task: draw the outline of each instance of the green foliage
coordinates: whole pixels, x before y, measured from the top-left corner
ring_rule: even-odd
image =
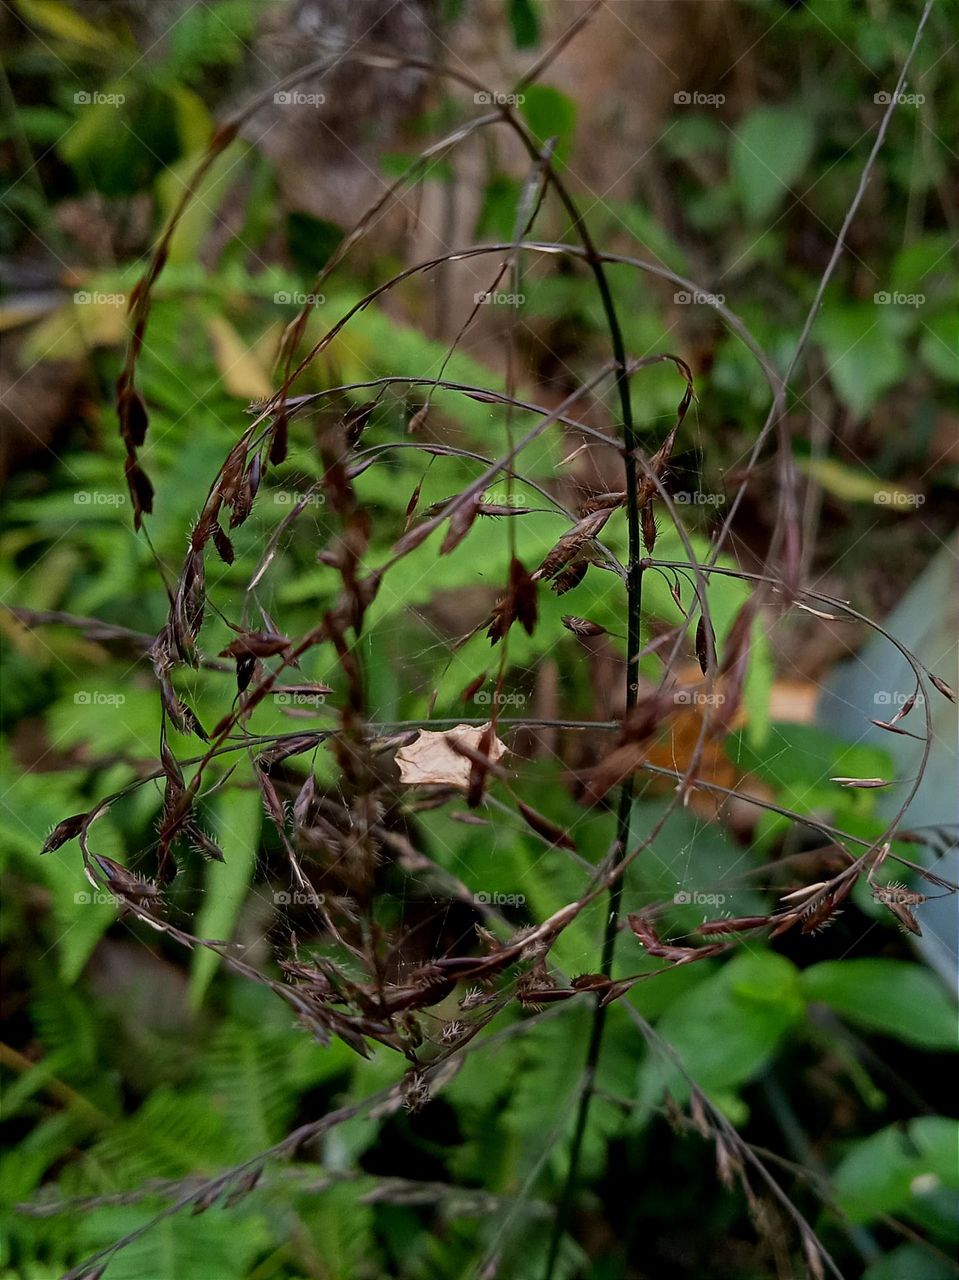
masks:
[[[877,957],[824,962],[812,966],[802,974],[801,987],[806,998],[826,1004],[854,1024],[872,1032],[894,1037],[931,1050],[955,1051],[959,1045],[959,1019],[954,1005],[935,976],[919,965],[898,960]]]
[[[744,212],[751,222],[761,223],[782,204],[804,172],[814,149],[815,133],[813,122],[798,106],[757,108],[742,120],[736,130],[731,153],[732,172],[738,188]]]
[[[536,140],[541,146],[551,139],[555,140],[554,156],[560,164],[567,160],[571,148],[576,121],[576,104],[560,91],[548,85],[534,84],[525,88],[520,110]]]
[[[508,0],[508,15],[513,34],[515,44],[517,48],[528,48],[538,43],[540,33],[537,0]]]
[[[10,1149],[4,1158],[2,1280],[52,1280],[87,1253],[148,1221],[160,1199],[30,1219],[12,1206],[47,1194],[106,1195],[140,1189],[148,1180],[208,1175],[269,1147],[295,1126],[397,1081],[404,1062],[382,1050],[365,1063],[339,1041],[320,1047],[271,993],[238,980],[205,948],[188,958],[90,892],[74,844],[40,856],[49,829],[155,763],[160,719],[148,666],[62,626],[31,632],[4,627],[5,794],[2,808],[3,940],[13,960],[16,1059],[4,1059]],[[540,1197],[556,1196],[567,1164],[592,1008],[582,999],[468,1056],[441,1096],[442,1133],[403,1115],[358,1116],[287,1166],[269,1166],[263,1186],[233,1206],[164,1221],[111,1262],[107,1280],[234,1280],[469,1276],[482,1253],[504,1248],[503,1277],[540,1271],[549,1227]],[[791,351],[819,274],[796,249],[794,192],[830,227],[839,223],[858,169],[841,161],[861,135],[857,104],[887,80],[911,34],[912,6],[888,5],[882,22],[865,22],[851,0],[794,5],[767,34],[782,62],[804,41],[818,57],[825,24],[856,54],[843,76],[819,78],[821,95],[756,107],[727,124],[706,113],[684,113],[661,141],[675,214],[666,226],[647,189],[587,211],[596,241],[691,272],[709,236],[732,304],[781,366]],[[149,535],[160,561],[175,575],[189,527],[260,383],[270,384],[277,337],[348,228],[279,210],[277,174],[241,143],[215,161],[175,239],[155,296],[139,377],[152,419],[148,463],[159,493]],[[175,205],[212,131],[211,85],[242,89],[244,48],[259,11],[250,0],[224,0],[185,11],[157,55],[138,63],[129,33],[55,0],[17,0],[17,12],[39,37],[27,71],[50,82],[49,103],[25,106],[2,136],[50,157],[57,197],[149,198],[158,226]],[[883,955],[807,962],[749,942],[734,956],[668,969],[631,947],[622,971],[656,974],[629,994],[703,1090],[744,1128],[765,1074],[807,1085],[792,1065],[822,1043],[811,1005],[825,1004],[866,1037],[938,1055],[956,1048],[954,1005],[920,964]],[[17,605],[91,615],[155,635],[169,602],[146,541],[131,536],[111,395],[126,330],[122,307],[67,303],[31,330],[23,361],[91,355],[93,409],[77,413],[58,463],[13,477],[1,543],[3,598]],[[952,404],[956,313],[943,270],[952,234],[917,217],[909,228],[868,227],[878,290],[924,296],[913,309],[872,303],[850,276],[829,293],[814,335],[836,406],[864,419],[901,387],[928,416]],[[452,653],[437,641],[431,607],[458,610],[465,577],[498,591],[513,550],[532,566],[566,525],[554,508],[520,521],[479,521],[453,556],[422,547],[386,578],[363,635],[371,710],[384,720],[475,713],[459,695],[492,661],[482,634]],[[218,767],[202,814],[227,855],[223,865],[187,852],[171,900],[202,936],[238,942],[268,965],[279,880],[248,760],[240,753]],[[882,829],[873,792],[843,790],[831,777],[889,775],[887,753],[768,719],[771,649],[758,623],[745,696],[747,725],[729,746],[732,764],[766,784],[779,804],[871,839]],[[886,1126],[889,1115],[855,1113],[855,1134],[828,1156],[844,1210],[859,1224],[896,1213],[948,1248],[954,1230],[955,1124],[938,1114]],[[704,915],[685,889],[723,895],[726,914],[748,914],[768,902],[751,872],[791,824],[767,813],[748,849],[689,811],[675,813],[630,870],[623,897],[630,910],[664,899],[663,936],[688,938]],[[655,1138],[663,1097],[687,1098],[686,1076],[643,1038],[624,1007],[611,1005],[584,1155],[584,1199],[608,1194],[605,1170]],[[416,835],[471,892],[521,895],[516,924],[544,918],[580,893],[584,871],[514,823],[481,832],[438,809],[417,814]],[[525,699],[546,660],[572,708],[590,717],[596,695],[561,616],[575,612],[609,628],[611,654],[623,656],[622,589],[614,574],[593,568],[568,597],[540,592],[540,631],[511,635],[506,687]],[[697,378],[698,402],[682,431],[706,456],[700,487],[725,493],[724,470],[740,465],[768,405],[768,389],[737,337],[715,335]],[[437,375],[447,347],[377,303],[360,309],[301,384],[304,391],[410,372]],[[214,651],[232,636],[218,612],[251,580],[265,542],[321,468],[307,424],[293,422],[291,456],[272,473],[249,525],[235,532],[235,563],[211,566],[203,646]],[[572,377],[608,357],[605,322],[583,265],[544,266],[525,256],[523,325],[568,354]],[[479,474],[482,463],[395,450],[356,480],[359,496],[378,510],[368,560],[385,561],[421,479],[420,510]],[[334,590],[315,556],[337,526],[318,506],[282,538],[257,600],[296,634],[314,625]],[[631,352],[699,347],[699,320],[673,335],[674,290],[609,269]],[[610,814],[578,806],[540,761],[523,761],[525,797],[576,837],[579,855],[596,865],[609,850]],[[120,801],[91,828],[94,849],[120,862],[152,845],[163,796],[153,784]],[[430,411],[439,433],[490,458],[507,444],[507,417],[498,407],[439,390]],[[896,120],[877,179],[896,195],[935,204],[936,164],[912,167],[913,131]],[[553,137],[563,164],[577,136],[577,104],[551,86],[531,85],[520,109],[540,144]],[[501,1197],[480,1212],[380,1201],[379,1177],[406,1177]],[[596,968],[605,910],[598,903],[562,934],[551,957],[567,976]],[[491,162],[478,235],[509,239],[523,183]],[[682,389],[673,369],[643,372],[640,428],[652,443],[672,419]],[[45,198],[21,181],[1,213],[5,250],[51,220]],[[427,392],[400,387],[383,395],[363,445],[398,437]],[[361,299],[369,281],[339,274],[311,315],[305,346]],[[207,272],[194,264],[222,212],[251,191],[242,233]],[[926,1253],[906,1244],[868,1268],[867,1280],[941,1279]],[[223,714],[223,676],[192,670],[176,678],[207,728]],[[716,575],[708,593],[720,655],[747,590]],[[560,443],[545,437],[523,455],[525,475],[546,487],[562,476]],[[863,477],[829,456],[817,477],[842,504],[864,500]],[[669,582],[650,574],[644,603],[650,628],[679,619]],[[83,279],[89,290],[128,295],[143,266],[135,259]],[[519,48],[539,42],[539,4],[511,0],[505,10]],[[460,350],[445,367],[448,379],[505,387],[506,381]],[[64,91],[64,69],[126,102],[78,104]],[[652,831],[665,802],[645,796],[633,806],[634,831]],[[270,702],[247,725],[252,734],[296,726]],[[956,106],[946,68],[927,67],[929,95]],[[692,547],[706,557],[710,521],[690,510]],[[602,536],[622,555],[626,524],[618,513]],[[567,1240],[560,1275],[583,1269],[583,1255]],[[682,559],[678,537],[663,528],[657,553]],[[546,508],[533,485],[516,482],[513,498]],[[327,752],[309,761],[320,780],[334,776]],[[427,285],[411,282],[412,309],[428,305]],[[308,658],[303,678],[338,680]],[[170,730],[180,757],[202,748]],[[147,953],[151,968],[134,969],[128,947]],[[658,680],[659,659],[647,658],[640,673]],[[20,768],[32,751],[52,768]],[[862,1093],[881,1096],[862,1065]],[[432,904],[430,885],[406,906]],[[710,1173],[711,1154],[688,1157]]]
[[[796,968],[783,957],[767,952],[749,952],[737,955],[712,976],[700,981],[693,989],[673,1001],[657,1027],[698,1085],[719,1098],[729,1095],[766,1068],[781,1046],[785,1036],[802,1019],[804,1007]],[[638,1101],[646,1108],[659,1103],[664,1089],[681,1098],[687,1097],[687,1084],[670,1061],[650,1058],[641,1068],[638,1083]]]

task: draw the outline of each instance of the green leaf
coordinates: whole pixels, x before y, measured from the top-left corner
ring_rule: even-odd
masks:
[[[756,1075],[775,1054],[784,1036],[802,1015],[803,1007],[796,967],[787,959],[768,951],[738,954],[714,976],[678,998],[657,1025],[657,1029],[679,1055],[689,1073],[703,1089],[713,1094],[734,1090]],[[680,1075],[661,1055],[653,1055],[640,1067],[639,1094],[640,1103],[653,1106],[667,1087],[676,1097],[684,1097],[688,1089]]]
[[[926,366],[937,376],[951,383],[959,382],[959,358],[957,354],[956,337],[959,332],[959,312],[953,310],[942,313],[927,322],[922,322],[922,332],[919,344],[919,353]]]
[[[565,162],[570,152],[576,119],[576,104],[556,88],[535,83],[524,90],[524,100],[519,107],[539,146],[551,138],[557,139],[554,155],[558,161]]]
[[[830,379],[840,399],[858,416],[863,416],[884,393],[899,382],[908,373],[908,362],[902,342],[890,331],[881,307],[869,302],[849,305],[828,307],[819,318],[815,332],[824,350]]]
[[[508,15],[513,34],[514,42],[517,48],[528,48],[534,46],[538,43],[540,34],[539,20],[535,0],[509,0]]]
[[[864,958],[849,960],[827,961],[813,966],[803,972],[800,979],[801,990],[807,999],[824,1003],[854,1024],[928,1049],[955,1050],[959,1047],[959,1017],[955,1006],[936,977],[918,964],[887,958]]]
[[[769,216],[784,199],[792,185],[805,169],[813,151],[815,136],[812,121],[795,108],[781,107],[763,107],[754,111],[741,122],[733,139],[731,159],[732,172],[744,211],[751,221],[758,222]]]
[[[834,1182],[842,1209],[855,1221],[865,1222],[881,1214],[898,1213],[910,1208],[912,1202],[944,1188],[955,1188],[959,1179],[956,1156],[959,1145],[959,1121],[939,1116],[926,1116],[912,1121],[906,1130],[899,1126],[890,1126],[856,1144],[840,1163],[834,1174]]]
[[[226,857],[223,863],[211,862],[206,867],[204,903],[198,914],[196,928],[197,936],[215,939],[227,939],[233,930],[255,868],[262,817],[261,797],[257,790],[241,791],[232,789],[219,796],[217,812],[218,841]],[[219,956],[207,947],[194,951],[190,981],[190,999],[194,1009],[201,1004],[208,985],[220,962]]]
[[[17,8],[28,23],[59,39],[89,49],[117,51],[121,46],[118,41],[99,24],[94,25],[61,0],[17,0]]]
[[[861,1280],[902,1280],[907,1277],[911,1280],[954,1280],[955,1270],[950,1261],[930,1253],[928,1247],[920,1244],[905,1244],[893,1250],[870,1265]]]

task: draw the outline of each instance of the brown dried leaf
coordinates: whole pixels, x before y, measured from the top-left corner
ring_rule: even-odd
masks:
[[[441,732],[421,731],[415,742],[398,750],[395,757],[402,784],[418,786],[429,785],[450,786],[466,791],[469,787],[472,762],[463,752],[454,750],[450,742],[454,742],[478,752],[484,735],[492,726],[488,724],[480,727],[461,725]],[[493,735],[484,754],[493,761],[498,761],[507,750],[503,742]]]

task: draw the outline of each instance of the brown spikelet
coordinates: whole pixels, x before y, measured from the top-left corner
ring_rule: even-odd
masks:
[[[698,662],[704,675],[709,675],[709,665],[710,651],[715,654],[716,645],[714,632],[705,614],[701,614],[697,626],[695,636],[695,649]]]
[[[652,554],[654,550],[657,536],[657,524],[653,509],[653,503],[650,499],[643,506],[641,512],[641,528],[644,547],[648,554]]]
[[[568,532],[561,537],[549,552],[532,576],[536,579],[548,579],[554,577],[582,551],[586,543],[599,534],[611,515],[611,509],[603,509],[582,517]]]
[[[117,406],[122,438],[130,449],[141,447],[145,441],[149,423],[149,417],[143,397],[133,386],[125,386],[118,396]]]
[[[534,632],[538,614],[536,594],[536,582],[517,558],[511,560],[506,594],[493,608],[487,635],[493,645],[506,635],[514,621],[519,621],[530,636]]]
[[[421,479],[413,491],[406,507],[405,516],[407,523],[411,519],[419,503],[421,493],[424,480]]]
[[[429,406],[424,404],[412,414],[407,425],[407,433],[412,434],[422,428],[426,421],[429,411]]]
[[[561,620],[564,627],[575,635],[582,637],[592,637],[607,634],[607,628],[590,620],[572,615],[564,615]]]
[[[771,916],[746,916],[708,921],[698,926],[696,931],[700,934],[706,936],[728,934],[750,931],[767,927],[771,922]]]
[[[611,511],[625,504],[627,496],[626,490],[622,491],[594,494],[581,505],[580,512],[583,517],[601,510]]]
[[[64,819],[55,826],[46,839],[41,849],[41,853],[51,852],[59,848],[68,841],[75,838],[80,832],[89,816],[87,813],[80,813]]]
[[[452,552],[466,536],[479,514],[480,500],[475,494],[466,501],[459,504],[450,517],[448,529],[440,548],[440,555],[446,555]]]
[[[903,931],[922,937],[922,930],[912,908],[927,901],[927,895],[909,889],[900,882],[891,882],[885,885],[873,887],[873,900],[883,905],[893,914]]]
[[[878,789],[891,785],[890,780],[879,778],[857,778],[837,776],[830,779],[833,782],[850,789]]]
[[[893,716],[890,722],[894,724],[903,719],[910,713],[916,704],[918,697],[918,691],[914,691],[907,699],[900,708],[898,712]]]
[[[221,559],[228,565],[233,564],[235,559],[235,554],[232,542],[229,537],[223,530],[217,521],[212,524],[212,541]]]
[[[940,677],[928,671],[928,677],[936,689],[951,702],[955,704],[957,701],[957,695],[950,685]]]
[[[586,558],[573,561],[570,565],[555,576],[550,585],[557,596],[562,595],[573,589],[580,584],[585,576],[589,566],[589,562]]]
[[[288,418],[285,412],[281,412],[274,420],[271,430],[269,460],[272,465],[279,465],[286,459],[288,451]]]
[[[423,543],[432,531],[432,525],[428,522],[423,522],[409,529],[397,540],[392,549],[392,553],[396,558],[407,554]]]
[[[141,528],[143,515],[152,513],[154,491],[153,486],[143,469],[134,460],[132,456],[127,458],[124,469],[134,511],[134,524],[137,529]]]

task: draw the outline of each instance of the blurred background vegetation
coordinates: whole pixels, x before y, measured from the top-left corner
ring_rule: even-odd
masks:
[[[144,458],[158,491],[147,537],[133,533],[112,395],[127,332],[125,301],[219,118],[311,54],[310,34],[330,29],[470,66],[505,93],[577,9],[533,0],[407,4],[128,3],[15,0],[4,8],[2,261],[3,603],[21,610],[72,614],[153,636],[167,616],[165,579],[176,578],[187,532],[251,402],[271,394],[278,338],[364,206],[433,139],[480,110],[469,94],[425,73],[338,72],[314,87],[321,104],[265,108],[214,164],[176,237],[156,293],[139,378],[153,420]],[[161,706],[134,639],[2,614],[3,653],[4,1239],[3,1280],[47,1280],[147,1219],[161,1200],[30,1217],[15,1206],[68,1196],[119,1196],[147,1182],[209,1173],[269,1146],[296,1124],[398,1079],[397,1057],[315,1046],[267,991],[219,971],[212,953],[187,954],[93,900],[73,845],[40,857],[50,827],[154,766]],[[713,3],[611,4],[521,102],[524,118],[556,151],[599,245],[667,266],[726,299],[781,368],[795,344],[921,12],[913,0],[719,0]],[[628,995],[747,1139],[796,1163],[773,1168],[851,1278],[933,1280],[956,1274],[955,1009],[939,975],[865,896],[824,936],[672,971]],[[891,609],[956,529],[958,468],[955,254],[959,210],[954,123],[959,114],[954,2],[936,5],[840,268],[828,291],[787,418],[802,488],[807,576],[874,617]],[[568,1119],[588,1036],[589,1009],[575,1006],[475,1055],[424,1111],[345,1123],[233,1208],[163,1222],[109,1264],[109,1280],[344,1280],[537,1275],[569,1152]],[[584,1162],[584,1184],[559,1274],[699,1280],[804,1274],[799,1245],[754,1230],[744,1199],[720,1185],[711,1144],[670,1128],[663,1098],[689,1095],[613,1005]],[[772,626],[756,645],[744,723],[715,775],[871,840],[885,824],[872,792],[836,792],[833,775],[887,776],[886,744],[845,740],[815,723],[815,691],[866,633],[811,624]],[[363,636],[370,707],[381,722],[464,714],[458,695],[490,661],[483,636],[451,655],[449,642],[481,616],[510,559],[502,521],[472,531],[468,559],[417,552],[384,584]],[[769,406],[758,365],[702,302],[660,279],[610,270],[630,353],[676,352],[693,367],[698,400],[684,430],[685,488],[715,499],[688,507],[695,547],[704,553]],[[525,170],[488,130],[460,153],[437,160],[330,280],[309,319],[314,340],[379,280],[448,246],[512,238]],[[447,378],[506,387],[501,328],[513,309],[522,394],[552,407],[609,358],[603,318],[582,263],[524,255],[519,307],[489,307],[447,363]],[[241,768],[207,803],[227,862],[185,864],[171,899],[203,937],[237,937],[267,967],[275,931],[310,938],[309,913],[277,905],[278,848]],[[394,375],[435,376],[496,259],[421,275],[359,313],[300,383],[301,392]],[[673,816],[626,886],[631,907],[680,891],[723,892],[734,915],[757,903],[756,868],[803,843],[784,819],[687,811]],[[580,893],[581,875],[512,825],[477,829],[439,810],[419,815],[418,835],[436,860],[478,892],[523,895],[513,921],[543,917]],[[511,639],[508,683],[519,707],[548,709],[561,686],[565,714],[602,720],[619,712],[615,638],[584,661],[576,638],[545,647],[556,626]],[[356,482],[377,513],[369,561],[384,560],[419,481],[425,507],[476,476],[470,462],[394,449]],[[210,569],[210,600],[228,615],[271,533],[322,468],[304,427],[236,543],[235,563]],[[319,505],[282,541],[262,600],[290,635],[306,631],[333,596],[317,554],[327,518]],[[504,415],[485,404],[438,391],[428,425],[435,437],[495,457],[506,438]],[[123,862],[149,843],[161,796],[146,785],[98,822],[98,850]],[[775,514],[771,464],[750,487],[728,551],[747,568],[758,567]],[[558,435],[525,456],[524,475],[562,496],[597,478]],[[622,599],[612,574],[542,605],[548,623],[571,611],[622,632]],[[651,440],[672,418],[682,388],[666,365],[637,383],[641,425]],[[563,825],[581,816],[544,755],[524,760],[529,801]],[[424,393],[401,388],[378,398],[363,444],[401,438]],[[596,967],[602,912],[564,932],[555,959],[568,973]],[[557,535],[553,514],[514,522],[518,555],[531,562]],[[431,912],[423,895],[424,950],[467,932],[468,914]],[[222,676],[196,671],[190,694],[202,722],[222,714]],[[712,600],[720,638],[746,593],[730,580]],[[674,620],[668,582],[650,582],[649,626]],[[588,856],[599,859],[610,836],[606,814],[585,821]],[[568,227],[547,204],[535,235],[559,240]],[[637,830],[666,803],[654,789],[636,800]],[[258,717],[260,733],[292,727],[285,708]],[[671,924],[689,929],[703,913],[679,901]],[[518,484],[516,498],[541,507],[535,488]],[[320,751],[313,764],[321,783],[334,773]],[[318,660],[304,677],[337,682]],[[682,553],[666,529],[658,551]]]

